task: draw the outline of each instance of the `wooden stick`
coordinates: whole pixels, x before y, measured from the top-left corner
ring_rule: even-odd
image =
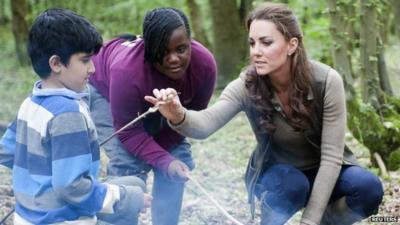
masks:
[[[151,113],[157,112],[158,111],[160,106],[167,103],[168,102],[161,101],[154,105],[154,106],[149,108],[147,111],[140,115],[124,126],[112,134],[104,140],[99,144],[101,146],[108,142],[109,141],[115,136],[127,128],[131,126],[139,120],[143,118],[147,115]],[[179,92],[176,94],[178,95],[181,93]]]
[[[121,132],[135,123],[139,120],[143,118],[148,114],[156,112],[159,108],[162,103],[149,108],[146,112],[140,115],[130,122],[123,127],[118,130],[112,134],[104,140],[99,144],[101,146],[108,142],[110,140],[115,136]]]
[[[156,106],[151,107],[144,113],[140,115],[136,118],[112,134],[104,140],[99,144],[100,148],[102,146],[109,141],[115,136],[138,121],[139,120],[143,118],[148,114],[156,112],[162,104],[165,104],[165,102],[160,102],[155,105]],[[7,213],[5,217],[0,221],[0,225],[4,224],[5,221],[14,213],[15,209],[14,207],[9,213]],[[4,124],[0,122],[0,128],[6,127]],[[179,95],[180,93],[181,92],[176,93]]]
[[[219,203],[215,200],[213,198],[191,175],[187,174],[187,176],[189,179],[191,181],[197,186],[210,201],[221,211],[223,215],[235,224],[238,225],[244,225],[244,224],[240,222],[228,213],[223,207],[219,205]]]
[[[384,177],[389,177],[389,175],[387,171],[386,167],[379,153],[376,152],[373,154],[375,159],[376,160],[381,172],[381,175]]]
[[[4,224],[7,219],[14,213],[15,209],[14,207],[10,212],[8,212],[4,218],[0,221],[0,224]]]

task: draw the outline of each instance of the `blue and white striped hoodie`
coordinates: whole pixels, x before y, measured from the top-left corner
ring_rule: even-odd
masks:
[[[96,224],[96,213],[112,213],[114,203],[120,199],[119,186],[97,182],[99,167],[99,147],[95,127],[89,115],[86,104],[82,100],[83,94],[79,94],[67,89],[41,89],[41,82],[37,81],[35,85],[31,96],[25,99],[19,110],[16,123],[7,130],[2,140],[3,155],[8,155],[10,160],[2,164],[13,168],[13,187],[16,200],[16,207],[15,224],[62,224],[66,221],[70,224]]]

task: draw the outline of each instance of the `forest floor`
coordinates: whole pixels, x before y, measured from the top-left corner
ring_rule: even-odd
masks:
[[[244,187],[243,177],[248,159],[255,143],[250,127],[245,116],[241,113],[225,127],[205,140],[190,140],[192,144],[193,155],[197,165],[192,175],[210,194],[219,203],[233,216],[238,220],[247,225],[258,224],[259,218],[259,205],[257,208],[255,221],[251,221],[245,186]],[[186,185],[186,192],[184,198],[180,220],[180,224],[185,225],[229,225],[234,224],[227,220],[197,187],[189,180]],[[385,192],[384,199],[379,211],[378,216],[400,216],[400,171],[390,173],[391,178],[382,179],[385,187]],[[10,211],[14,204],[14,200],[10,182],[11,182],[10,173],[7,169],[0,167],[0,218]],[[368,167],[374,174],[379,171],[375,168],[370,168],[369,157],[368,151],[353,138],[349,135],[346,135],[347,144],[353,149],[361,165]],[[147,212],[141,215],[141,220],[140,225],[151,225],[150,213],[148,209]],[[293,216],[287,225],[298,225],[301,217],[301,211]],[[393,225],[397,223],[374,223],[367,219],[356,224],[363,225],[382,224]],[[150,175],[148,182],[148,187],[151,191],[152,179]],[[107,160],[104,154],[102,155],[103,163],[102,169]],[[11,219],[9,219],[6,225],[11,225]]]

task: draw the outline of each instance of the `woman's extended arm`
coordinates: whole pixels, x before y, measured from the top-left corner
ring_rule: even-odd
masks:
[[[168,119],[172,128],[183,135],[189,137],[200,139],[204,139],[216,131],[228,122],[239,112],[245,108],[246,92],[244,78],[241,76],[227,85],[216,102],[208,108],[200,111],[188,110],[183,107],[180,103],[175,90],[171,89],[154,90],[153,92],[156,97],[146,96],[145,99],[153,104],[161,104],[160,109],[160,113]]]

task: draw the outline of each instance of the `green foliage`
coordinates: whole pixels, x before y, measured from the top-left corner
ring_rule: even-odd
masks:
[[[359,96],[347,96],[348,113],[348,124],[349,128],[355,137],[370,150],[371,157],[374,153],[379,153],[387,165],[391,159],[390,153],[400,147],[400,116],[399,99],[385,95],[381,89],[380,84],[380,77],[378,70],[378,66],[370,66],[377,64],[378,59],[377,55],[374,55],[374,51],[369,52],[366,56],[368,62],[362,65],[365,69],[367,64],[369,68],[362,70],[360,62],[361,58],[359,46],[362,42],[371,41],[367,39],[361,39],[359,32],[362,30],[360,26],[360,16],[362,9],[367,7],[380,13],[390,13],[386,8],[387,1],[379,1],[371,0],[358,2],[346,0],[340,0],[336,2],[336,10],[341,10],[341,14],[348,15],[343,17],[351,24],[346,24],[346,28],[342,35],[355,39],[350,41],[348,49],[335,43],[334,47],[348,51],[353,70],[357,77],[353,77],[357,84],[358,78],[363,78],[362,86],[363,96],[363,102]],[[388,67],[398,64],[390,61],[391,57],[388,57]],[[387,39],[383,38],[379,40],[383,43]],[[356,87],[356,92],[359,92],[360,87]],[[376,164],[372,156],[371,160],[376,166]],[[388,52],[393,52],[389,47]],[[373,22],[379,22],[378,18]],[[366,78],[367,73],[371,75]],[[388,169],[395,169],[392,166]],[[369,38],[367,34],[365,38]],[[364,7],[361,7],[362,3]]]
[[[329,16],[327,12],[327,6],[325,2],[321,1],[305,0],[300,1],[289,1],[289,6],[294,12],[301,26],[303,33],[304,37],[305,47],[310,58],[321,61],[330,65],[333,65],[330,49],[332,45],[332,40],[329,31]]]
[[[210,7],[209,9],[208,1],[204,0],[196,0],[196,1],[200,7],[201,14],[204,19],[202,22],[202,25],[206,34],[212,46],[208,46],[211,48],[213,46],[214,42],[215,41],[211,38],[212,36],[212,22],[210,18],[211,18]],[[186,15],[190,16],[189,14]]]
[[[0,64],[0,97],[1,101],[0,112],[0,121],[10,121],[16,116],[17,110],[23,99],[28,95],[33,83],[36,78],[36,76],[32,70],[28,67],[20,67],[17,61],[16,56],[15,49],[13,43],[8,40],[12,40],[12,34],[6,31],[9,27],[0,27],[0,43],[10,43],[7,45],[2,45],[0,53],[1,57]]]
[[[145,0],[116,0],[104,1],[86,0],[64,1],[49,1],[44,4],[33,4],[34,0],[30,0],[32,7],[32,16],[33,18],[46,8],[59,7],[70,9],[88,18],[99,30],[106,39],[108,39],[114,36],[124,33],[141,34],[142,24],[143,18],[147,11],[157,7],[175,7],[187,12],[184,0],[178,0],[174,1],[170,0],[155,0],[151,1]]]
[[[9,6],[10,4],[10,0],[2,0],[2,3],[0,0],[0,6],[2,6],[3,7],[0,12],[0,25],[1,25],[10,21],[11,19],[11,12],[10,10],[6,10],[7,7],[4,6]]]
[[[389,155],[388,166],[389,169],[394,170],[400,169],[400,149],[399,149],[395,151],[394,151]]]
[[[399,100],[394,98],[389,98],[388,104],[383,106],[384,107],[379,114],[372,105],[364,103],[358,98],[348,102],[348,107],[350,114],[348,114],[348,125],[354,136],[357,139],[369,149],[371,153],[371,160],[374,152],[378,152],[383,158],[384,162],[391,165],[388,169],[397,169],[397,167],[393,167],[393,162],[397,162],[397,154],[391,156],[392,151],[400,147],[400,115],[397,106],[390,103],[394,101],[396,105]]]

